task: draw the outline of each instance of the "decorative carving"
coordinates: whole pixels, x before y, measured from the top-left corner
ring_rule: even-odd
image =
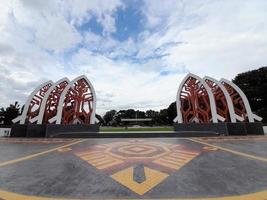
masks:
[[[39,90],[38,91],[32,98],[29,104],[26,116],[25,123],[30,123],[35,122],[34,118],[36,118],[38,116],[43,99],[45,95],[48,90],[52,85],[52,83],[48,83]]]
[[[232,86],[227,83],[223,81],[222,82],[222,83],[228,92],[230,96],[233,103],[235,114],[239,116],[245,120],[243,121],[248,121],[247,112],[243,100],[240,95]]]
[[[200,123],[206,123],[211,121],[212,119],[209,96],[205,88],[201,82],[197,79],[193,77],[189,76],[187,80],[185,81],[180,94],[181,108],[182,115],[184,124],[185,123],[189,123],[193,122]]]
[[[225,122],[229,122],[231,121],[228,106],[227,101],[225,96],[223,92],[219,86],[211,80],[207,79],[205,81],[209,86],[211,89],[214,96],[216,107],[216,109],[217,113],[225,119]]]
[[[91,116],[93,112],[93,102],[95,101],[92,89],[87,81],[83,78],[82,78],[78,80],[69,88],[69,89],[65,97],[63,105],[62,113],[61,124],[90,124],[90,120],[92,116]]]
[[[249,103],[246,96],[240,88],[231,82],[226,79],[222,79],[218,81],[210,77],[206,76],[203,79],[193,74],[189,73],[183,80],[179,87],[177,95],[176,103],[177,107],[177,117],[172,121],[180,123],[190,123],[194,122],[199,123],[206,123],[210,122],[217,123],[218,121],[225,122],[247,121],[248,122],[260,121],[263,119],[252,112]]]
[[[46,124],[50,123],[49,120],[56,116],[57,112],[57,110],[59,103],[60,97],[62,93],[68,84],[69,83],[65,80],[57,85],[51,92],[48,97],[46,103],[43,118],[43,123]]]

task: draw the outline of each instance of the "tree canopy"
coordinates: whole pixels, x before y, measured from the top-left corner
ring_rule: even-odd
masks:
[[[151,118],[152,120],[151,125],[171,125],[173,124],[173,120],[176,116],[176,109],[175,102],[173,102],[167,109],[163,109],[159,111],[150,110],[144,111],[136,110],[132,109],[124,110],[118,110],[120,111],[113,110],[106,112],[103,118],[104,120],[104,125],[109,125],[116,126],[121,124],[121,119],[124,118],[128,118],[132,119],[139,118]]]
[[[234,79],[233,82],[240,87],[240,89],[244,92],[247,97],[253,112],[263,118],[263,122],[267,123],[267,67],[261,67],[261,68],[238,74]]]
[[[13,104],[11,104],[6,108],[1,108],[0,111],[0,123],[7,125],[11,125],[12,123],[12,119],[16,118],[20,114],[23,109],[23,106],[21,110],[20,107],[20,106],[17,101]]]

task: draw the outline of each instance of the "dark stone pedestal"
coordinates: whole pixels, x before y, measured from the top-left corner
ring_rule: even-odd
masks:
[[[245,128],[245,123],[241,122],[233,123],[228,122],[230,123],[225,123],[227,124],[228,134],[231,135],[247,135],[246,126]]]
[[[86,135],[95,134],[97,134],[99,131],[99,125],[95,124],[82,124],[68,125],[52,124],[48,124],[46,130],[46,137],[86,137]]]
[[[206,134],[210,135],[211,133],[216,134],[224,135],[228,135],[228,133],[226,123],[204,123],[202,124],[198,123],[194,123],[186,124],[183,123],[179,124],[174,124],[174,130],[177,132],[188,132],[188,134],[191,132],[200,132],[204,135],[202,136],[206,136]],[[189,136],[190,138],[190,135]]]
[[[199,124],[195,123],[187,124],[174,124],[174,128],[176,132],[187,132],[189,138],[190,136],[189,132],[204,132],[211,133],[211,132],[220,134],[221,135],[264,135],[264,133],[263,126],[261,122],[252,122],[254,123],[247,122],[243,122],[231,123],[229,122],[225,123],[219,122],[221,123],[213,123]],[[204,133],[203,136],[207,136]]]
[[[246,130],[248,135],[264,135],[263,125],[262,122],[250,122],[252,123],[246,122],[245,125]]]
[[[29,125],[26,124],[12,124],[11,126],[11,130],[10,137],[26,137],[27,130],[27,126]]]
[[[28,123],[27,132],[26,136],[29,137],[45,137],[46,131],[46,129],[47,125],[43,124],[29,124]]]
[[[88,125],[80,124],[70,125],[50,124],[47,125],[43,124],[27,124],[23,125],[19,124],[13,124],[11,127],[11,132],[10,137],[32,137],[30,138],[37,137],[86,137],[87,135],[94,134],[98,134],[99,130],[99,126],[95,124],[96,125]]]

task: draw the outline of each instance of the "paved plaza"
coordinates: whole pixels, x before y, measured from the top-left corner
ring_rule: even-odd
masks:
[[[136,139],[132,138],[122,139],[113,138],[97,139],[52,139],[0,138],[0,199],[124,199],[235,199],[267,199],[267,136],[244,137],[179,138],[152,138]]]

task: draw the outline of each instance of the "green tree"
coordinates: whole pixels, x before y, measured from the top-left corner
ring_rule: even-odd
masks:
[[[141,111],[137,110],[136,113],[137,118],[147,118],[146,115],[147,114],[143,111]]]
[[[103,117],[104,123],[106,125],[110,125],[110,124],[114,117],[117,112],[116,110],[109,110],[111,111],[107,111]]]
[[[238,74],[234,79],[233,82],[241,88],[241,89],[246,95],[250,103],[252,111],[258,115],[263,118],[263,122],[267,123],[267,67],[262,67],[258,69]]]
[[[123,115],[122,113],[121,118],[136,118],[136,111],[133,109],[128,109],[127,111],[126,109],[124,113],[123,111]]]
[[[97,119],[99,122],[98,123],[100,126],[104,124],[104,119],[99,115],[97,114],[95,115]]]
[[[153,118],[151,119],[158,117],[159,113],[158,111],[151,110],[147,110],[145,114],[146,114],[147,118]]]
[[[10,125],[12,124],[12,120],[17,117],[18,117],[20,113],[20,109],[21,110],[19,105],[17,101],[13,104],[9,104],[11,105],[5,109],[3,108],[0,109],[0,117],[1,123],[5,124],[6,125]]]
[[[160,109],[159,116],[159,121],[160,125],[168,125],[170,120],[169,118],[167,109],[162,109],[161,111]]]
[[[171,103],[167,109],[168,120],[168,124],[171,125],[173,124],[173,121],[176,116],[177,116],[176,103],[177,102],[172,102],[174,103]]]
[[[160,120],[159,113],[158,111],[151,110],[147,110],[145,113],[147,118],[151,118],[152,120],[152,124],[155,125],[160,125],[161,124]]]
[[[130,109],[126,110],[121,110],[116,113],[113,119],[113,123],[111,124],[116,125],[121,125],[121,119],[124,118],[135,118],[136,114],[135,110],[133,109]]]

